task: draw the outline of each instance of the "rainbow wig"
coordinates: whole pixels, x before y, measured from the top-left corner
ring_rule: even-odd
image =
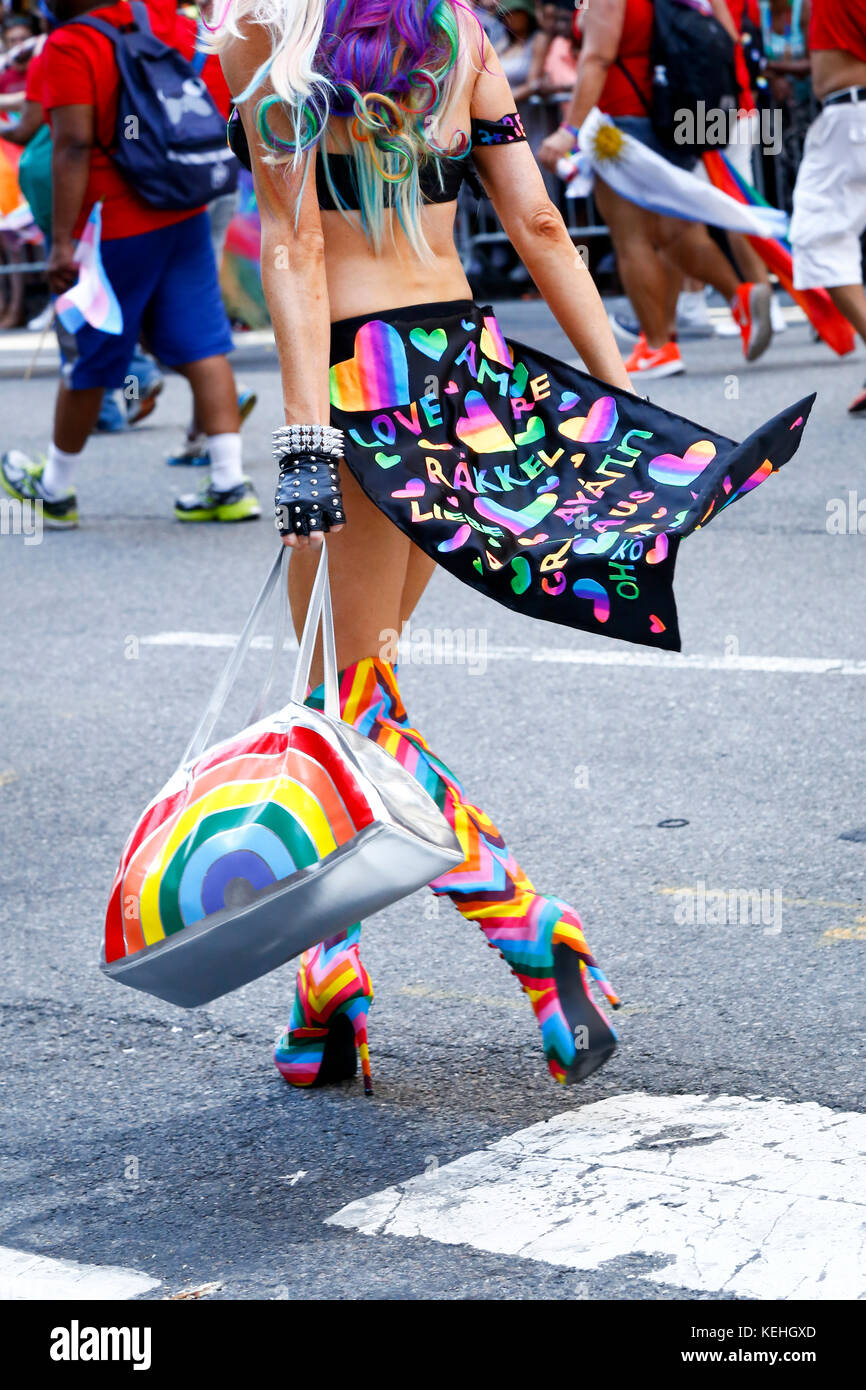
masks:
[[[324,136],[333,117],[346,120],[362,227],[374,248],[381,248],[386,226],[385,208],[391,207],[417,255],[425,260],[430,254],[422,231],[419,171],[425,160],[465,157],[471,145],[466,131],[454,131],[443,141],[440,136],[473,66],[465,25],[471,22],[479,32],[478,53],[481,58],[480,28],[460,0],[221,0],[225,7],[211,32],[239,34],[234,21],[242,16],[270,30],[272,54],[236,101],[248,100],[265,84],[272,90],[258,100],[255,121],[270,162],[298,165],[317,149],[334,202],[352,219],[331,177]],[[271,128],[270,116],[275,107],[289,119],[289,139],[280,139]]]

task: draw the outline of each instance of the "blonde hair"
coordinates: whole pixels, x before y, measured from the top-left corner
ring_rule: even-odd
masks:
[[[216,48],[230,35],[241,37],[240,21],[260,25],[270,35],[271,53],[236,100],[249,100],[266,82],[272,90],[257,102],[256,123],[270,163],[298,166],[317,148],[334,202],[349,219],[350,213],[333,180],[324,137],[331,119],[346,119],[361,225],[374,249],[382,248],[386,226],[385,209],[391,208],[417,256],[426,261],[430,256],[420,217],[423,201],[418,172],[427,161],[465,157],[471,148],[468,133],[458,130],[442,141],[474,64],[467,25],[477,23],[460,0],[227,0],[220,21],[211,31]],[[281,140],[270,128],[268,113],[276,106],[289,122],[289,140]]]

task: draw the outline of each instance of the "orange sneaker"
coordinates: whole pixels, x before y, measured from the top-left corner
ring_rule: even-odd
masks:
[[[632,354],[625,364],[629,376],[640,376],[644,378],[663,377],[685,373],[685,366],[676,342],[670,341],[661,348],[655,349],[648,346],[645,336],[642,332]]]
[[[772,306],[772,292],[769,285],[758,283],[743,283],[739,288],[731,304],[732,315],[742,334],[744,355],[749,362],[754,362],[765,352],[773,337],[771,312]]]

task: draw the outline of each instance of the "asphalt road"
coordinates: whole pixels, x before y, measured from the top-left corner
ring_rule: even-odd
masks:
[[[606,650],[603,639],[535,625],[437,574],[420,606],[416,626],[482,631],[490,648],[547,649],[548,660],[492,657],[480,675],[458,665],[406,665],[401,682],[412,719],[501,827],[536,884],[579,907],[591,945],[628,1005],[620,1015],[621,1048],[603,1072],[567,1092],[549,1080],[530,1008],[502,962],[447,905],[433,918],[420,894],[371,921],[363,949],[377,989],[370,1025],[375,1097],[365,1101],[359,1084],[302,1094],[284,1085],[269,1056],[292,999],[292,966],[190,1015],[103,980],[96,966],[106,897],[124,838],[181,753],[226,654],[218,648],[142,641],[159,633],[237,633],[275,545],[270,525],[182,528],[171,519],[172,492],[196,477],[161,461],[186,419],[187,388],[173,379],[145,427],[92,441],[80,477],[81,530],[27,545],[22,536],[0,536],[0,845],[2,969],[0,1244],[59,1258],[143,1270],[161,1282],[150,1298],[211,1282],[215,1298],[574,1298],[574,1270],[433,1240],[363,1235],[322,1223],[347,1203],[587,1103],[638,1092],[776,1097],[850,1111],[865,1110],[863,997],[866,956],[863,674],[762,661],[760,669],[573,664],[563,654]],[[799,457],[681,549],[677,590],[687,655],[866,661],[866,535],[827,533],[828,503],[855,493],[866,514],[866,428],[844,410],[864,375],[863,356],[839,363],[797,324],[751,369],[730,340],[688,345],[688,376],[652,386],[652,398],[736,438],[813,388],[820,398]],[[705,882],[709,889],[778,889],[785,904],[781,930],[677,923],[672,890]],[[274,361],[260,352],[239,373],[260,399],[245,432],[249,469],[266,504],[272,484],[269,432],[282,419]],[[0,385],[2,446],[45,447],[54,381],[39,377]],[[580,1297],[694,1297],[646,1279],[653,1262],[636,1253],[586,1275]],[[574,353],[538,304],[509,304],[500,311],[505,330],[569,359]],[[250,657],[249,690],[268,659],[259,651]]]

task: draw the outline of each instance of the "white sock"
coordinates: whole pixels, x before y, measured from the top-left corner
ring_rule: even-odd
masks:
[[[211,461],[211,481],[216,491],[225,492],[237,486],[243,480],[241,436],[239,432],[207,436],[207,446]]]
[[[72,491],[75,469],[81,453],[68,453],[60,449],[52,442],[49,448],[48,457],[42,476],[42,484],[45,491],[54,497],[60,497]]]

